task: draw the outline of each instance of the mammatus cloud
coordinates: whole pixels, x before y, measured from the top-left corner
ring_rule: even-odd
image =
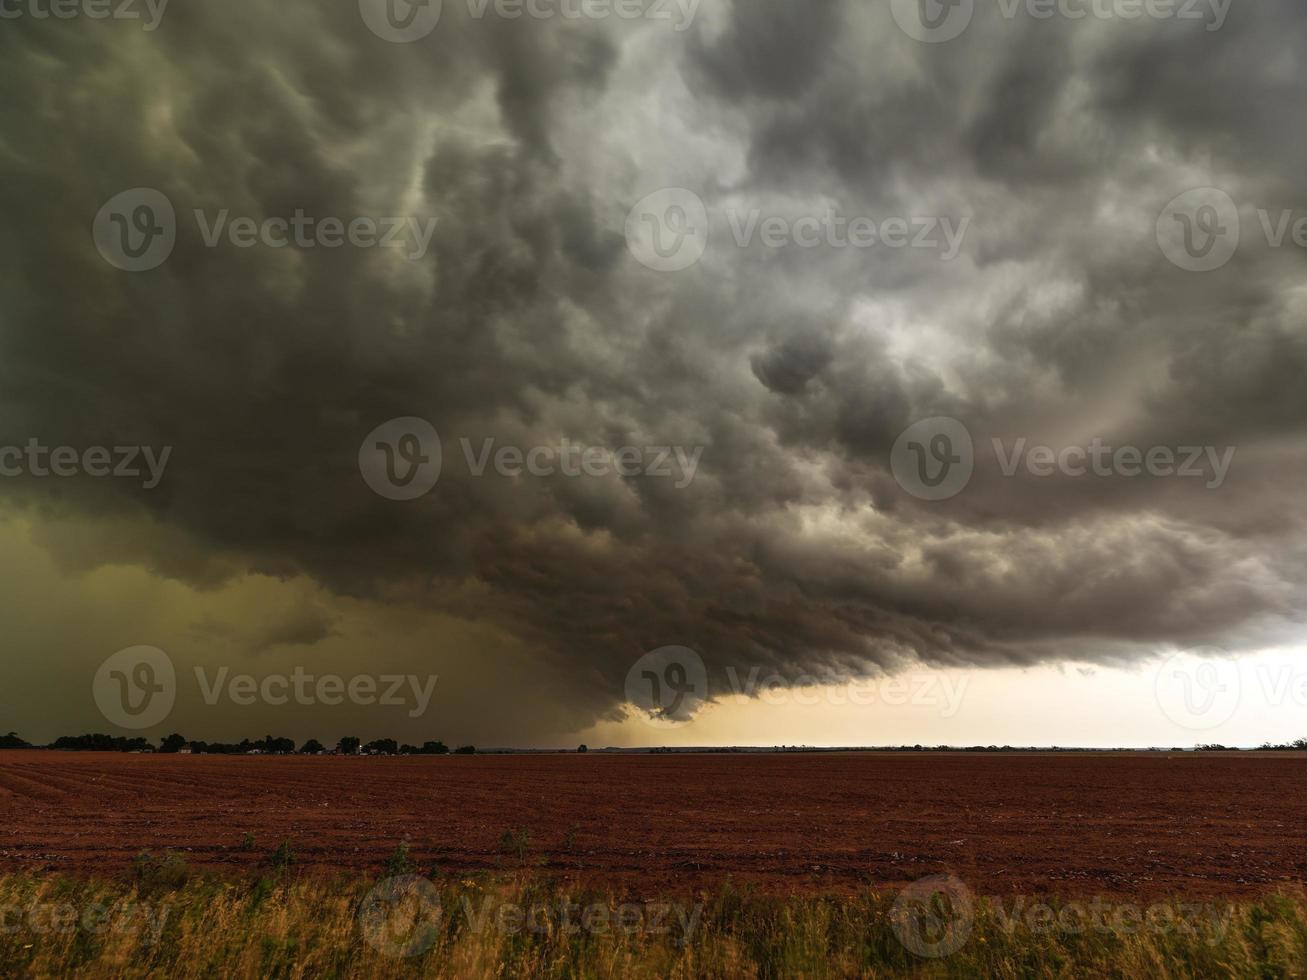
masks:
[[[513,670],[551,678],[549,709],[523,715],[520,684],[486,711],[530,732],[574,730],[619,711],[627,668],[646,651],[675,643],[698,650],[711,673],[733,663],[835,678],[903,667],[1134,660],[1171,645],[1255,646],[1294,622],[1307,569],[1302,503],[1305,341],[1301,248],[1266,241],[1257,214],[1307,206],[1299,116],[1307,81],[1295,48],[1307,16],[1290,1],[1234,5],[1217,30],[1183,19],[1031,18],[1020,5],[978,6],[964,34],[938,45],[909,38],[883,3],[706,0],[683,31],[660,19],[503,17],[447,0],[431,33],[407,45],[378,38],[352,5],[175,2],[152,31],[119,21],[8,19],[0,32],[0,204],[0,445],[174,447],[158,488],[113,479],[6,477],[0,490],[70,583],[97,569],[132,566],[201,594],[261,575],[313,594],[251,596],[237,624],[195,603],[192,620],[128,642],[186,643],[190,659],[336,650],[365,618],[429,616],[493,627],[503,641],[459,647],[470,683],[491,687]],[[301,212],[321,220],[413,216],[435,229],[417,258],[400,249],[205,242],[215,216],[256,226]],[[1223,480],[1003,468],[1017,446],[1085,447],[1235,448]],[[460,442],[476,447],[702,448],[689,484],[634,469],[474,474]],[[403,503],[374,494],[359,476],[359,442],[390,419],[425,418],[442,437],[443,469],[431,493]],[[1159,249],[1158,217],[1171,199],[1193,187],[1219,187],[1237,206],[1244,239],[1224,267],[1196,275]],[[164,194],[176,212],[176,242],[157,269],[124,273],[98,255],[91,221],[113,195],[142,186]],[[961,421],[975,443],[974,473],[963,491],[933,503],[907,492],[889,462],[906,428],[938,416]],[[678,272],[658,272],[635,260],[624,231],[633,204],[664,187],[692,192],[708,217],[702,258]],[[892,241],[924,217],[960,233],[956,256]],[[55,664],[87,659],[48,640],[38,620],[19,646]],[[875,242],[851,245],[857,217],[874,221]]]

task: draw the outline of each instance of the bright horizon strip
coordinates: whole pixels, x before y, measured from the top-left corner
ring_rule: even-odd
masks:
[[[932,703],[847,703],[847,684],[806,689],[804,705],[793,692],[777,692],[771,702],[728,695],[707,706],[688,724],[671,728],[656,727],[630,715],[623,723],[600,723],[578,734],[590,748],[667,746],[688,748],[801,746],[823,748],[926,746],[994,746],[1123,749],[1182,748],[1215,743],[1235,748],[1256,748],[1264,743],[1283,744],[1307,737],[1307,661],[1301,649],[1275,648],[1228,660],[1218,683],[1237,669],[1241,690],[1227,721],[1228,701],[1213,702],[1211,711],[1188,717],[1192,727],[1172,719],[1158,698],[1158,677],[1167,657],[1132,668],[1077,664],[1022,668],[913,670],[904,675],[913,691],[933,682],[935,692],[964,691],[956,705],[941,696]],[[875,694],[889,688],[894,679],[853,682]],[[1175,695],[1175,678],[1163,692]],[[1201,661],[1185,661],[1188,668],[1201,668]]]

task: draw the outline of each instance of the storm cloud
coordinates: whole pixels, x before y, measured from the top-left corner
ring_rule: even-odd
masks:
[[[674,643],[699,651],[713,673],[738,664],[835,679],[927,666],[1140,661],[1171,647],[1215,644],[1237,651],[1292,635],[1307,580],[1305,250],[1268,241],[1257,212],[1307,214],[1305,9],[1290,0],[1236,1],[1221,24],[1181,18],[1031,17],[1024,6],[980,1],[964,33],[940,44],[909,37],[885,1],[705,0],[686,29],[661,18],[507,17],[449,0],[429,35],[402,45],[375,35],[352,3],[171,0],[155,31],[129,20],[22,16],[0,22],[0,445],[174,447],[158,488],[113,478],[6,476],[3,503],[70,580],[113,565],[212,595],[251,575],[301,586],[241,598],[242,623],[216,623],[210,610],[172,625],[204,662],[207,642],[254,657],[288,644],[302,660],[353,637],[361,665],[379,655],[342,617],[403,623],[420,611],[501,634],[478,650],[472,626],[452,655],[503,697],[482,712],[518,739],[620,715],[626,671],[646,651]],[[244,247],[203,233],[222,212],[231,220],[411,216],[436,222],[424,255],[383,247]],[[1235,448],[1221,485],[1177,475],[1003,472],[1013,446],[1084,447]],[[575,447],[703,450],[688,486],[639,466],[594,474],[473,472],[461,441],[472,447]],[[441,479],[421,498],[402,502],[374,493],[359,473],[360,442],[389,419],[425,418],[441,436]],[[159,190],[176,208],[176,245],[157,269],[122,272],[98,253],[91,225],[107,200],[134,187]],[[1202,273],[1177,266],[1158,236],[1167,203],[1195,187],[1219,187],[1239,208],[1241,245],[1224,266]],[[974,475],[948,499],[924,500],[896,479],[891,451],[910,425],[940,416],[958,420],[974,440]],[[703,258],[676,272],[648,267],[627,240],[631,208],[665,187],[693,193],[709,219]],[[96,662],[113,649],[68,651],[36,622],[16,642],[23,658]],[[767,219],[811,234],[817,245],[766,241]],[[547,706],[526,713],[527,675],[550,678]],[[26,667],[5,685],[15,712],[34,676]],[[945,229],[962,232],[956,257],[943,256]],[[848,244],[857,217],[877,242]]]

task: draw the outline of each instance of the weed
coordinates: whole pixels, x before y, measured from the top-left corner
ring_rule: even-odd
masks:
[[[519,830],[506,830],[500,840],[500,849],[503,853],[513,855],[520,861],[525,861],[529,851],[530,841],[530,831],[524,828]]]

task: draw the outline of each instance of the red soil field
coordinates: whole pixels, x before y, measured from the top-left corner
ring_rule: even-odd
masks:
[[[305,870],[378,870],[403,839],[422,870],[458,875],[526,866],[563,879],[653,896],[748,882],[764,893],[842,893],[869,886],[890,887],[943,871],[958,875],[979,895],[1244,896],[1307,880],[1307,757],[1295,753],[1100,755],[1039,754],[571,755],[375,758],[75,754],[0,751],[0,870],[48,870],[101,875],[122,873],[140,851],[175,850],[194,866],[247,872],[285,839]],[[530,853],[524,863],[499,846],[506,830],[530,832]],[[254,850],[240,849],[247,832],[258,840]]]

